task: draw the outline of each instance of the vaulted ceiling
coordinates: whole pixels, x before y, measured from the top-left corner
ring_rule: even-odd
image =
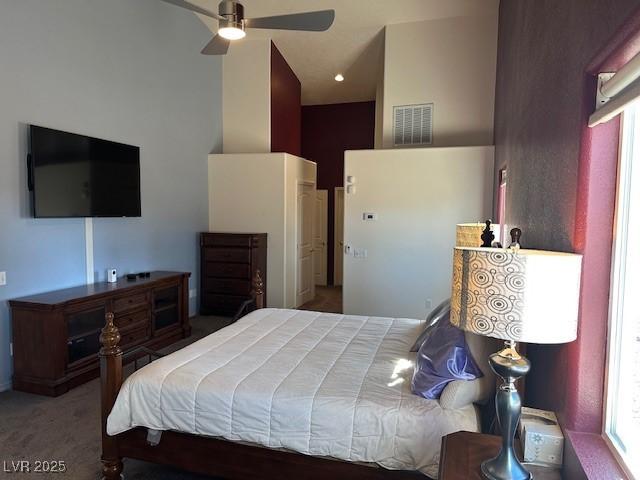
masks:
[[[267,30],[249,30],[246,38],[271,38],[288,62],[302,83],[302,100],[305,105],[374,100],[384,44],[384,25],[420,21],[459,16],[473,15],[494,4],[494,0],[242,0],[247,18],[335,8],[337,19],[329,31],[320,33]],[[195,4],[217,12],[218,0],[189,0]],[[213,31],[217,31],[217,22],[202,18]],[[346,79],[340,83],[334,80],[336,73],[342,73]]]

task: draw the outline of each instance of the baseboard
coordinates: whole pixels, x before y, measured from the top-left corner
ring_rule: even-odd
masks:
[[[6,382],[0,383],[0,392],[5,392],[3,391],[11,390],[12,384],[11,380]]]

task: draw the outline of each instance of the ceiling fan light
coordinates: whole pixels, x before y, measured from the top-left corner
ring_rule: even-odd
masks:
[[[339,73],[334,77],[335,81],[340,82],[344,81],[344,77],[343,75]]]
[[[228,40],[238,40],[243,38],[246,36],[246,32],[241,28],[233,26],[228,26],[219,28],[218,33],[220,36]]]

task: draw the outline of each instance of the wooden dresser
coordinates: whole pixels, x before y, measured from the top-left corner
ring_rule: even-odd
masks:
[[[241,304],[250,298],[251,286],[251,279],[259,269],[264,285],[264,296],[266,305],[267,291],[267,233],[250,234],[238,233],[201,233],[201,248],[200,313],[206,315],[234,316]]]
[[[188,314],[188,285],[189,273],[169,272],[151,272],[150,277],[129,281],[121,278],[117,283],[98,283],[9,300],[12,316],[14,377],[12,387],[16,390],[52,396],[57,396],[82,383],[99,376],[98,352],[100,331],[104,326],[106,312],[114,312],[115,322],[121,333],[120,347],[125,351],[137,346],[145,346],[152,349],[161,348],[190,335],[190,327]]]

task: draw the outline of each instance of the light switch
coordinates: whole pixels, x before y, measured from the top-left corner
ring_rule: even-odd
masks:
[[[375,221],[379,218],[378,217],[377,213],[372,213],[366,212],[364,213],[363,214],[363,220],[366,221]]]
[[[4,272],[0,272],[0,286],[5,286],[7,282],[6,277],[6,272],[2,271]]]
[[[367,258],[367,254],[368,254],[367,250],[362,248],[355,248],[354,251],[354,257],[357,258]]]

